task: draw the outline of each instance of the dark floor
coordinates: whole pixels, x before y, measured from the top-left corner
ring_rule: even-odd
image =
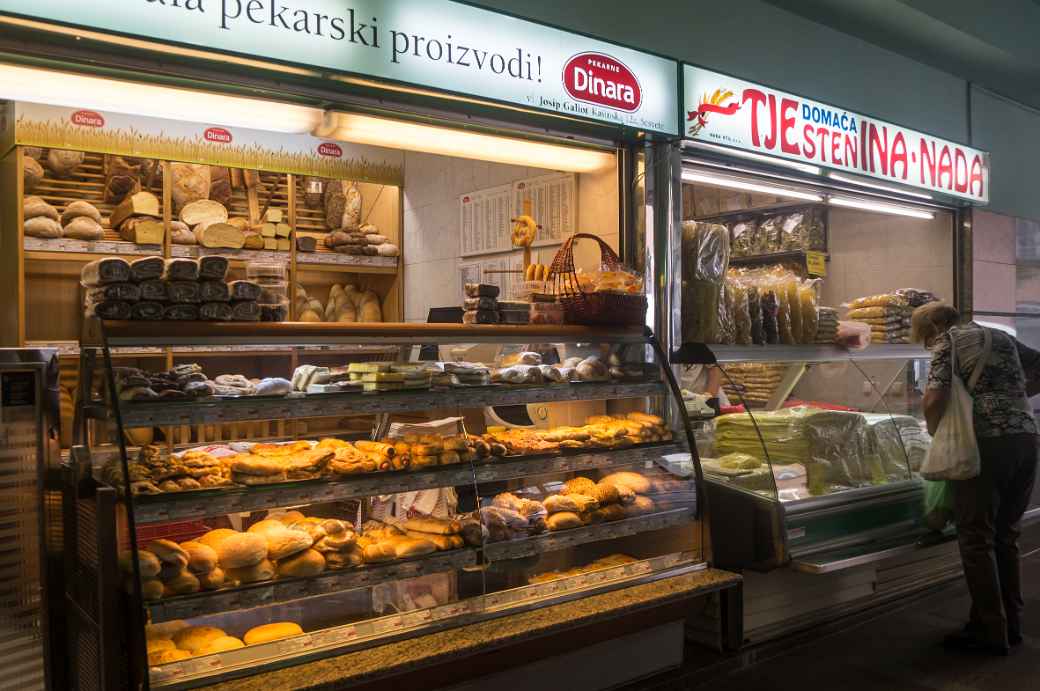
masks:
[[[939,644],[943,636],[961,626],[970,605],[965,586],[958,584],[838,632],[783,651],[752,666],[731,672],[735,665],[717,661],[713,670],[687,670],[653,680],[642,687],[659,691],[674,691],[703,688],[713,691],[805,691],[809,689],[832,689],[839,691],[1013,691],[1040,688],[1040,549],[1032,548],[1024,560],[1023,571],[1027,611],[1024,642],[1008,659],[947,653]]]

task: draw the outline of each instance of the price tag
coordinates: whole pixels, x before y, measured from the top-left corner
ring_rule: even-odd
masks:
[[[806,254],[807,273],[814,276],[823,277],[827,276],[826,262],[827,256],[825,253],[816,251],[808,251]]]
[[[372,622],[372,635],[377,636],[397,631],[403,628],[403,618],[399,615],[395,615],[379,621]]]
[[[312,638],[314,645],[323,647],[344,645],[356,639],[358,635],[356,628],[352,626],[340,629],[332,629],[312,634]]]
[[[432,617],[430,610],[426,609],[409,613],[402,616],[402,628],[409,628],[426,624],[430,622]]]
[[[295,654],[314,647],[314,642],[310,635],[305,634],[296,636],[278,642],[277,649],[279,653],[284,655]]]
[[[469,612],[469,604],[458,602],[460,603],[453,603],[441,606],[436,608],[431,611],[431,618],[434,620],[440,620],[453,618]]]
[[[158,667],[152,667],[151,670],[150,678],[153,683],[160,682],[165,682],[185,676],[186,672],[181,663],[176,663],[172,664],[168,664]]]

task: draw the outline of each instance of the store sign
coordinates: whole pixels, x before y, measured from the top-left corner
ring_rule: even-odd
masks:
[[[935,191],[984,204],[989,200],[989,155],[985,152],[828,105],[692,66],[684,65],[684,133],[687,138],[771,155]]]
[[[0,0],[0,12],[292,63],[300,65],[403,82],[631,127],[677,135],[677,62],[528,21],[450,1],[410,0],[92,0],[83,3],[64,0]]]

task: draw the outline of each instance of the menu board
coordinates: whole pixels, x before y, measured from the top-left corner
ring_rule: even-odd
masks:
[[[576,231],[577,215],[577,178],[575,174],[553,174],[520,180],[510,184],[476,191],[460,195],[460,255],[464,257],[505,252],[515,250],[511,238],[513,224],[512,219],[523,214],[524,200],[529,198],[532,203],[532,215],[540,226],[533,244],[539,246],[559,244]]]
[[[459,268],[460,282],[459,286],[460,304],[464,296],[464,284],[469,283],[482,283],[496,285],[500,287],[500,298],[507,299],[514,296],[523,278],[522,269],[522,256],[518,253],[513,253],[489,257],[476,261],[460,263]],[[515,273],[493,273],[501,271],[512,271]]]

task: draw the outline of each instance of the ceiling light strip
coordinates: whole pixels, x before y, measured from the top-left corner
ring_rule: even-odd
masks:
[[[910,191],[895,187],[866,181],[854,177],[832,172],[828,172],[828,177],[836,181],[842,182],[898,194],[930,200],[934,198],[930,195],[925,193]]]
[[[740,179],[706,174],[693,171],[684,171],[681,178],[686,182],[713,185],[726,188],[743,190],[814,202],[820,202],[824,200],[820,195],[777,186],[753,182]]]
[[[843,207],[920,219],[925,220],[932,220],[936,216],[932,212],[892,205],[839,196],[828,197],[828,203],[834,206]]]
[[[781,159],[767,155],[743,151],[709,143],[692,141],[686,141],[683,146],[698,148],[703,150],[716,152],[730,156],[751,160],[788,168],[808,174],[817,176],[822,174],[822,169],[818,166]]]

